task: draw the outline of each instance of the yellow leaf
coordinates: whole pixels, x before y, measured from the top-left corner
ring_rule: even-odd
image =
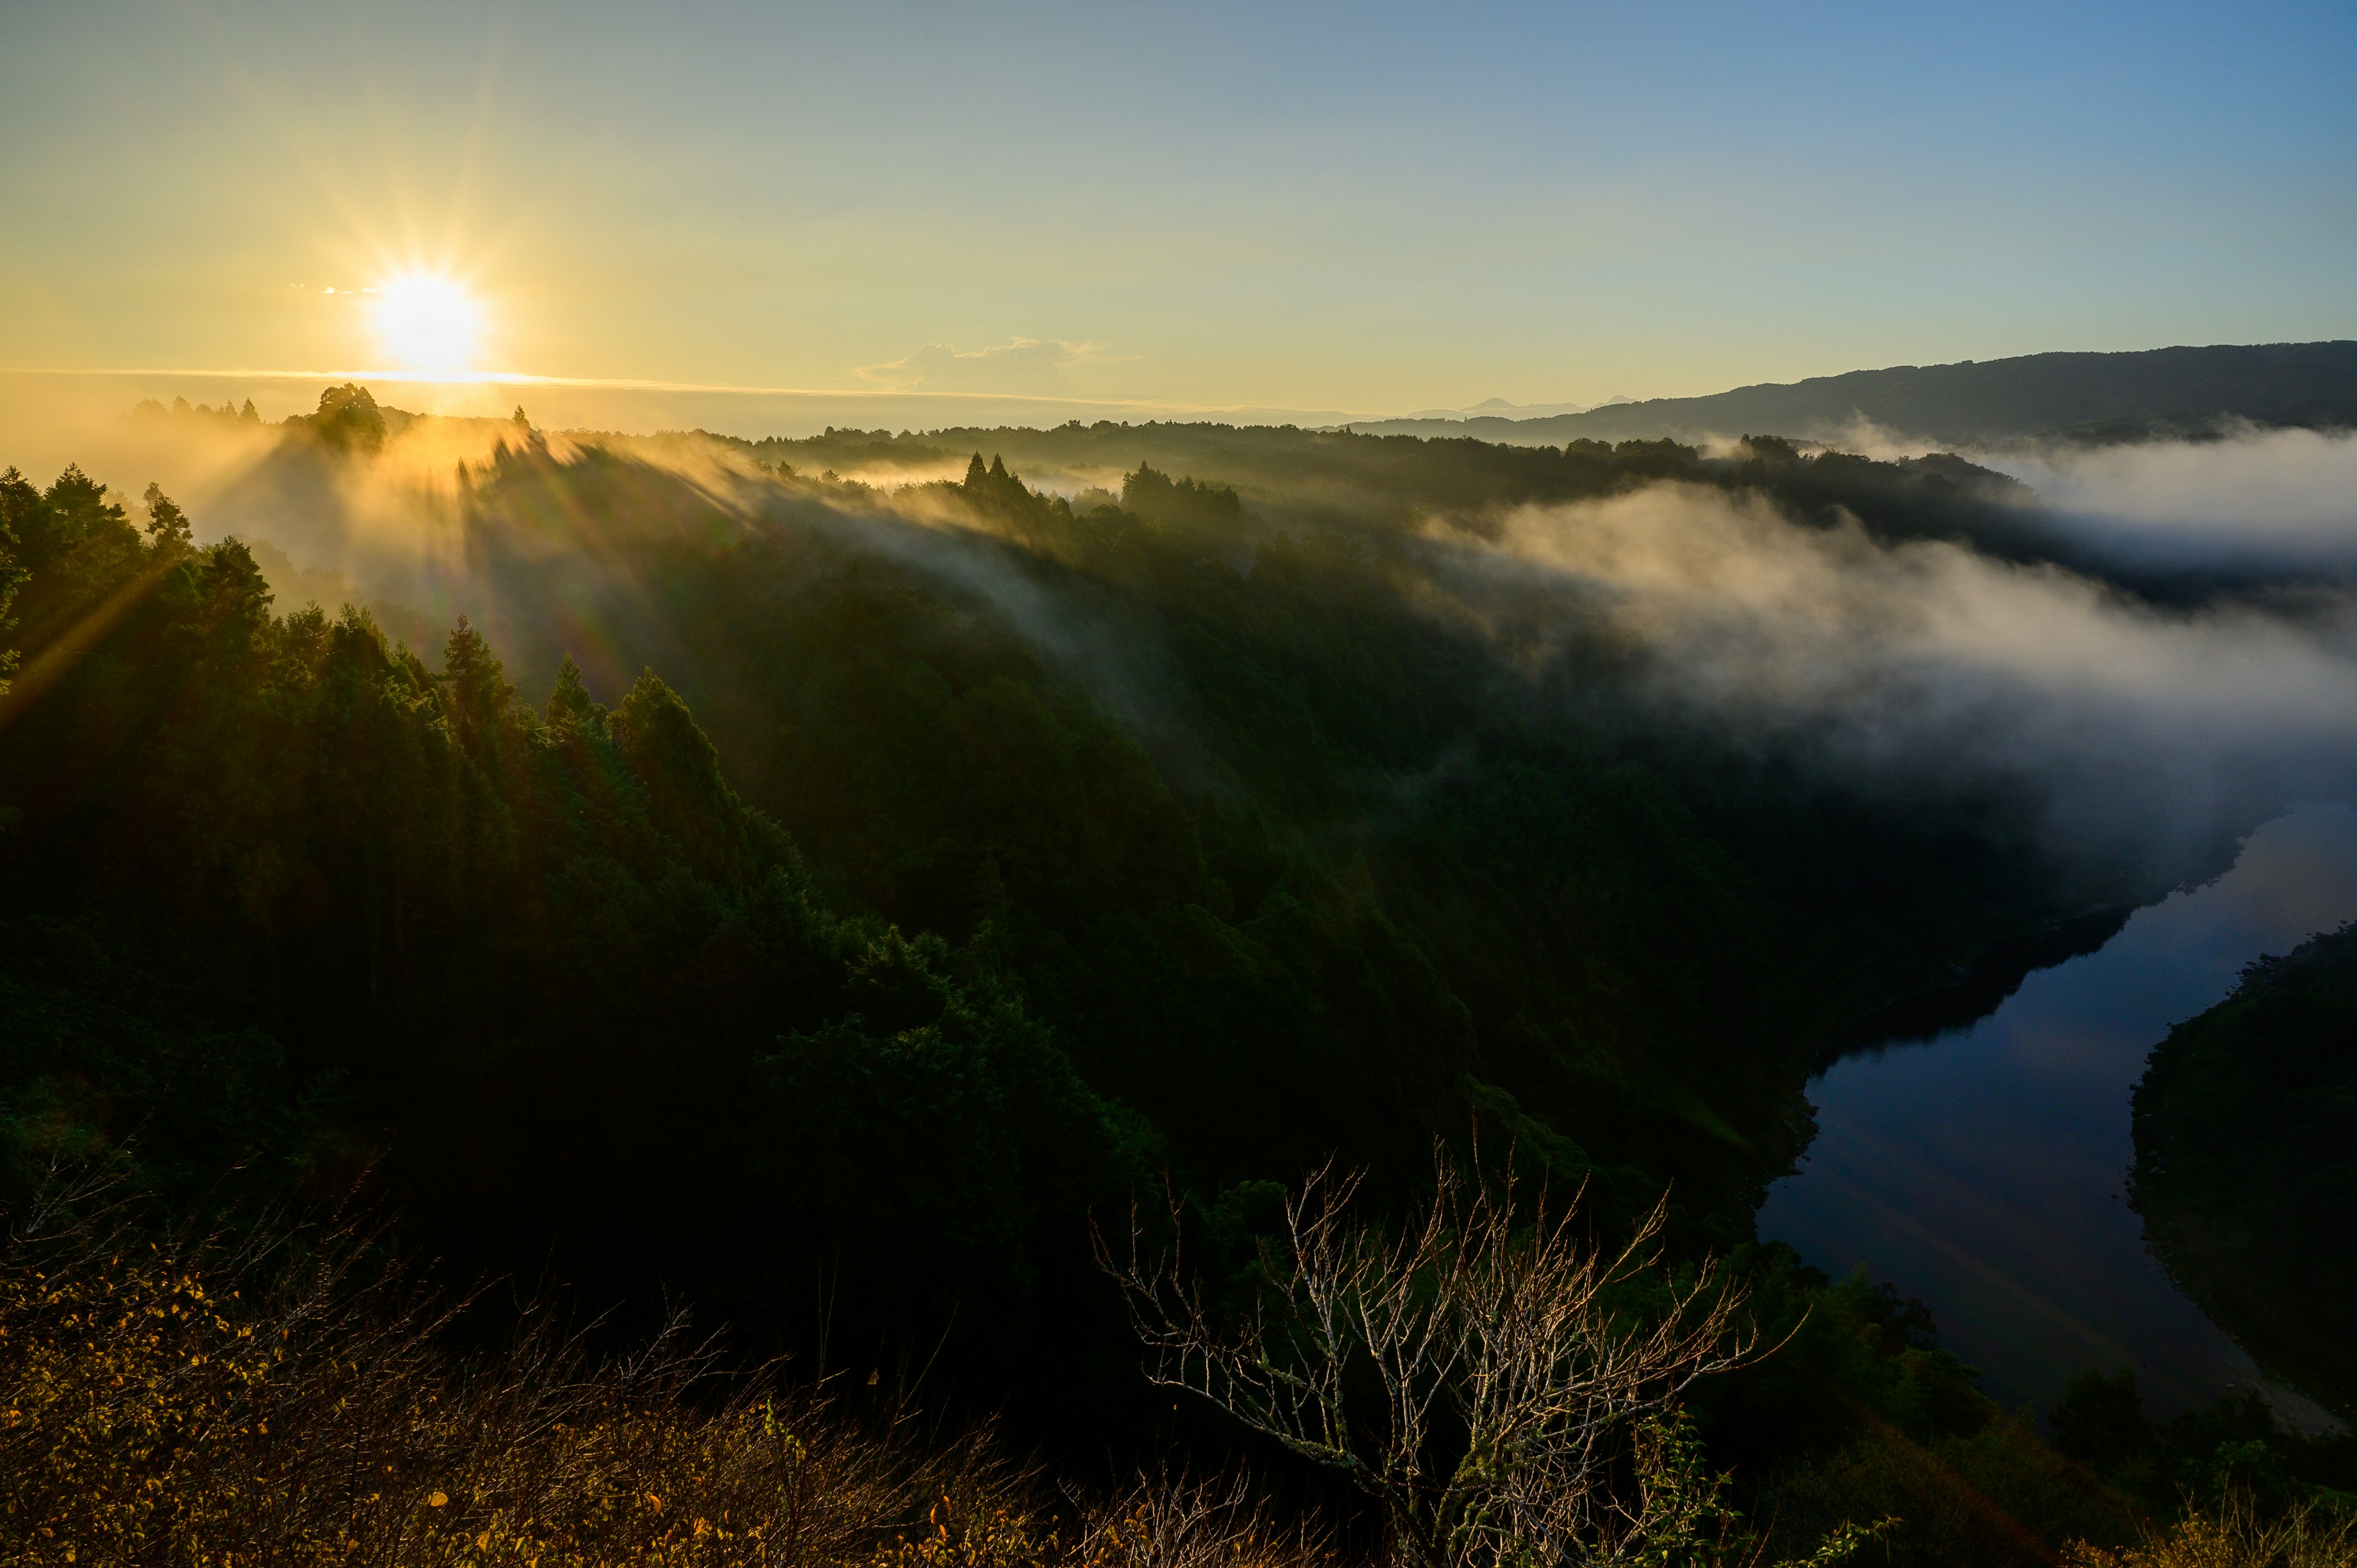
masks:
[[[430,1494],[428,1500],[429,1506],[437,1509],[446,1506],[448,1500],[447,1494],[437,1489]]]

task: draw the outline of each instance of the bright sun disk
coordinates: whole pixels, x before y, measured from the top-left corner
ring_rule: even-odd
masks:
[[[406,274],[393,278],[379,287],[375,306],[376,325],[383,350],[395,367],[407,371],[444,374],[470,369],[480,316],[476,305],[457,282],[437,274]]]

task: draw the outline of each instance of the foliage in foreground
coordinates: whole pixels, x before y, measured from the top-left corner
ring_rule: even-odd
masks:
[[[1598,1255],[1550,1228],[1517,1230],[1503,1203],[1464,1242],[1414,1230],[1386,1249],[1376,1233],[1329,1223],[1246,1340],[1211,1344],[1209,1322],[1177,1321],[1180,1355],[1225,1357],[1224,1404],[1251,1422],[1250,1385],[1301,1374],[1333,1464],[1382,1466],[1365,1480],[1384,1528],[1345,1554],[1303,1512],[1282,1517],[1249,1482],[1145,1480],[1110,1494],[1044,1489],[981,1439],[922,1443],[905,1402],[857,1410],[864,1390],[794,1389],[771,1368],[747,1373],[673,1330],[641,1352],[614,1359],[543,1327],[490,1346],[476,1305],[436,1303],[389,1261],[389,1233],[263,1223],[234,1236],[163,1226],[130,1204],[106,1208],[84,1194],[38,1197],[8,1213],[0,1255],[0,1561],[33,1563],[802,1564],[822,1568],[1314,1568],[1349,1559],[1394,1565],[1630,1564],[1633,1568],[1830,1568],[1857,1556],[1957,1566],[2050,1562],[2071,1541],[2077,1568],[2256,1568],[2271,1560],[2224,1552],[2294,1520],[2292,1543],[2345,1544],[2311,1509],[2226,1487],[2175,1537],[2146,1536],[2126,1495],[2054,1459],[2022,1419],[1916,1442],[1894,1432],[1754,1492],[1712,1466],[1669,1391],[1724,1348],[1726,1286],[1629,1275],[1560,1313],[1531,1296],[1565,1271],[1604,1283],[1635,1254]],[[2278,1568],[2342,1568],[2349,1558],[2303,1547]],[[1338,1213],[1314,1192],[1294,1207],[1311,1224]]]
[[[674,1331],[632,1359],[595,1359],[576,1338],[528,1329],[496,1349],[462,1353],[465,1305],[436,1305],[386,1261],[382,1232],[263,1223],[242,1238],[151,1225],[90,1188],[45,1192],[10,1213],[0,1256],[0,1554],[25,1563],[796,1564],[888,1568],[1305,1568],[1335,1557],[1313,1526],[1281,1527],[1242,1477],[1213,1483],[1146,1479],[1113,1496],[1046,1506],[1031,1478],[995,1457],[985,1438],[930,1446],[909,1440],[905,1408],[855,1422],[845,1406],[763,1373],[732,1373]],[[1483,1429],[1459,1473],[1482,1472],[1473,1511],[1448,1545],[1447,1561],[1484,1568],[1526,1563],[1753,1564],[1760,1553],[1684,1423],[1657,1398],[1641,1412],[1607,1394],[1574,1437],[1598,1464],[1516,1464],[1529,1444]],[[1426,1316],[1434,1359],[1483,1375],[1483,1337],[1515,1337],[1517,1316],[1465,1279],[1501,1269],[1543,1284],[1565,1246],[1516,1242],[1501,1207],[1495,1233],[1439,1292],[1452,1305]],[[1579,1312],[1550,1366],[1519,1358],[1540,1387],[1504,1394],[1541,1448],[1589,1369],[1656,1347],[1642,1330]],[[1387,1527],[1374,1559],[1402,1565],[1436,1562],[1433,1541]],[[1832,1568],[1876,1531],[1835,1530],[1806,1562]],[[1506,1527],[1529,1521],[1570,1528],[1537,1535]]]
[[[262,1229],[253,1240],[142,1228],[71,1200],[27,1204],[9,1217],[0,1281],[0,1560],[26,1563],[309,1564],[841,1564],[910,1568],[1053,1563],[1072,1568],[1272,1568],[1318,1556],[1308,1536],[1279,1532],[1240,1485],[1152,1481],[1092,1504],[1050,1510],[983,1439],[924,1446],[890,1418],[856,1423],[840,1405],[764,1375],[731,1376],[675,1332],[629,1359],[593,1359],[577,1339],[531,1331],[495,1351],[462,1357],[450,1348],[459,1312],[407,1291],[361,1232]]]
[[[1740,1295],[1708,1263],[1680,1277],[1661,1273],[1661,1207],[1621,1245],[1600,1247],[1586,1235],[1577,1206],[1520,1202],[1512,1178],[1493,1186],[1458,1171],[1443,1151],[1437,1158],[1436,1194],[1393,1235],[1352,1212],[1361,1177],[1327,1169],[1285,1199],[1283,1229],[1261,1246],[1249,1307],[1221,1313],[1175,1252],[1147,1262],[1135,1230],[1127,1262],[1099,1254],[1125,1285],[1158,1385],[1196,1393],[1293,1453],[1343,1477],[1380,1510],[1391,1557],[1417,1568],[1474,1568],[1495,1563],[1632,1563],[1692,1555],[1712,1541],[1724,1547],[1734,1520],[1677,1405],[1695,1379],[1742,1363],[1753,1344],[1738,1322]]]
[[[2247,1495],[2234,1494],[2212,1508],[2190,1510],[2167,1530],[2147,1529],[2137,1543],[2114,1552],[2080,1543],[2065,1555],[2069,1568],[2349,1568],[2357,1563],[2357,1515],[2309,1504],[2273,1513],[2257,1509]]]

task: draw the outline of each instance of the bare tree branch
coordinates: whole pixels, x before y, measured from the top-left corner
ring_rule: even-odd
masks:
[[[1281,1236],[1262,1249],[1262,1284],[1251,1311],[1233,1323],[1212,1312],[1185,1268],[1174,1201],[1169,1249],[1149,1260],[1135,1213],[1125,1262],[1098,1238],[1099,1262],[1123,1283],[1157,1383],[1198,1393],[1297,1454],[1343,1473],[1383,1508],[1395,1554],[1424,1568],[1483,1568],[1510,1562],[1619,1563],[1659,1541],[1665,1524],[1692,1511],[1659,1433],[1693,1380],[1744,1363],[1756,1342],[1737,1319],[1742,1295],[1710,1260],[1682,1276],[1662,1269],[1664,1199],[1616,1251],[1594,1247],[1577,1224],[1579,1195],[1557,1209],[1542,1191],[1527,1204],[1511,1176],[1494,1186],[1470,1180],[1437,1151],[1435,1195],[1394,1235],[1351,1216],[1362,1177],[1328,1165],[1286,1198]]]

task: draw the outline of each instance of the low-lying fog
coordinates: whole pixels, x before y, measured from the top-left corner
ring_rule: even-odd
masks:
[[[2169,843],[2270,800],[2349,796],[2357,775],[2357,616],[2348,576],[2357,563],[2357,436],[2275,430],[2215,440],[2081,449],[2039,446],[1966,455],[2033,488],[2053,531],[2122,561],[2269,572],[2266,592],[2233,592],[2195,608],[2162,606],[2054,564],[2012,564],[1951,542],[1878,543],[1857,525],[1804,526],[1763,496],[1671,481],[1592,502],[1512,510],[1488,540],[1436,521],[1426,529],[1426,607],[1493,638],[1508,664],[1535,674],[1569,634],[1609,636],[1630,653],[1637,687],[1683,716],[1904,788],[2029,780],[2045,791],[2057,835]],[[434,421],[394,437],[375,458],[302,464],[271,461],[279,432],[227,419],[117,417],[86,425],[83,467],[127,498],[156,478],[192,512],[203,538],[235,532],[275,545],[296,567],[341,574],[359,593],[428,626],[468,607],[459,474],[506,444],[554,440],[500,420]],[[1036,580],[983,567],[974,548],[952,544],[956,510],[912,490],[878,489],[863,499],[796,498],[798,513],[832,510],[845,534],[961,580],[1037,635],[1049,657],[1101,684],[1135,660],[1092,660],[1071,618],[1044,609]],[[748,521],[779,506],[777,483],[742,454],[692,436],[619,443]],[[1871,431],[1850,433],[1886,456],[1921,447]],[[1142,712],[1132,688],[1113,705]]]
[[[2342,590],[2319,589],[2294,615],[2251,599],[2189,610],[2160,607],[2053,564],[2011,564],[1946,542],[1882,543],[1852,521],[1827,529],[1799,525],[1764,497],[1666,482],[1591,503],[1514,510],[1491,543],[1448,533],[1435,584],[1450,611],[1473,618],[1528,662],[1566,627],[1601,622],[1641,652],[1637,677],[1662,703],[1740,737],[1802,748],[1816,761],[1911,789],[2008,779],[2043,785],[2058,834],[2169,843],[2261,800],[2344,795],[2357,777],[2357,620]]]

